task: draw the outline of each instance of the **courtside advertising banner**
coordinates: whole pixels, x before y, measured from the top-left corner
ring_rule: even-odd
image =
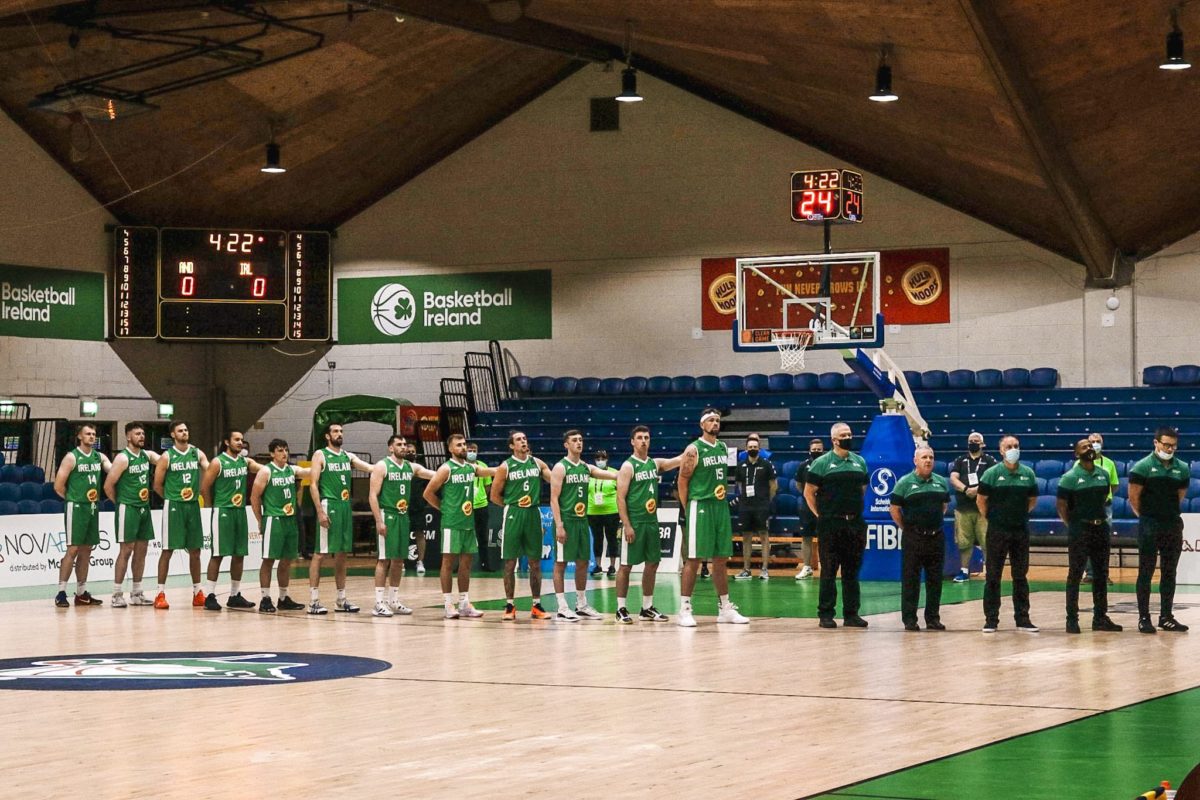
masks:
[[[24,267],[0,264],[0,336],[12,336],[100,341],[105,335],[105,307],[104,274],[98,273]]]
[[[58,581],[58,569],[66,551],[65,519],[63,514],[0,515],[0,588],[44,585],[52,588]],[[99,517],[100,543],[92,548],[88,582],[113,581],[115,562],[120,547],[115,540],[115,516],[113,512],[100,512]],[[244,567],[248,576],[261,565],[261,536],[253,513],[247,509],[249,536],[249,555],[244,558]],[[161,510],[151,512],[156,538],[147,548],[146,569],[147,581],[152,582],[161,551]],[[206,564],[211,552],[210,509],[201,508],[204,547],[201,553],[201,563]],[[189,573],[187,551],[179,550],[172,554],[169,575],[181,575]],[[222,565],[228,569],[228,560]]]
[[[366,344],[484,340],[547,339],[552,337],[551,300],[551,272],[547,270],[342,278],[337,281],[337,339],[340,344]]]

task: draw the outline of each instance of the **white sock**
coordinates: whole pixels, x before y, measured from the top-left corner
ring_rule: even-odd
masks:
[[[556,597],[559,611],[563,611],[568,610],[569,606],[567,602],[565,593],[556,593]]]
[[[462,592],[460,601],[460,605],[465,606],[469,604],[468,592]]]
[[[67,587],[68,583],[64,581],[60,581],[58,584],[58,591],[65,592]]]
[[[310,587],[310,598],[311,602],[318,602],[319,598],[319,588],[314,587]]]
[[[443,593],[444,603],[447,608],[452,608],[454,604],[453,595],[452,593]]]
[[[384,587],[375,587],[375,599],[377,604],[382,604],[384,597]]]
[[[270,600],[270,587],[268,586],[266,587],[261,587],[261,595],[263,600]]]
[[[540,605],[541,603],[541,598],[540,596],[536,596],[532,598],[532,605]]]
[[[132,593],[136,595],[143,593],[143,585],[141,581],[136,581],[132,583]]]
[[[77,595],[83,595],[87,591],[86,587],[87,585],[86,581],[77,583]]]
[[[288,587],[281,586],[279,591],[280,601],[288,597]]]
[[[240,594],[241,581],[235,581],[231,580],[231,595],[236,595]]]
[[[161,583],[160,583],[158,584],[157,585],[157,593],[161,594],[165,592],[165,585]]]
[[[625,608],[627,604],[627,597],[617,597],[618,603],[618,608]]]
[[[681,596],[681,610],[690,611],[692,606],[690,596]]]
[[[206,587],[205,594],[214,594],[216,582],[214,581],[206,581]]]
[[[576,608],[582,608],[588,605],[588,601],[586,588],[581,590],[576,589]]]
[[[649,595],[643,595],[642,600],[642,609],[645,610],[653,607],[653,594]]]
[[[342,601],[346,600],[346,593],[345,589],[338,589],[336,593],[336,598],[338,602],[342,602]]]
[[[192,590],[193,594],[201,590],[201,585],[198,583],[193,582],[192,586]]]
[[[390,601],[394,604],[398,603],[399,601],[398,587],[392,586],[389,593]]]
[[[506,603],[510,605],[514,605],[515,606],[514,598],[512,596],[508,596],[507,598],[506,596]]]
[[[730,605],[729,594],[724,594],[719,596],[719,604],[720,608],[725,608]]]

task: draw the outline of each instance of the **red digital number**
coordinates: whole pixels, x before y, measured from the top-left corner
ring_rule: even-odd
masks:
[[[266,281],[265,277],[256,277],[253,282],[252,287],[252,296],[255,298],[261,298],[265,297]]]
[[[797,216],[801,218],[807,218],[812,216],[817,193],[811,190],[807,190],[802,193]]]
[[[853,191],[846,190],[844,200],[844,212],[847,217],[857,218],[861,216],[861,195]]]
[[[821,206],[823,216],[830,217],[834,215],[834,200],[832,191],[818,191],[817,203]]]
[[[194,276],[188,275],[182,276],[181,287],[181,296],[190,297],[194,295]]]

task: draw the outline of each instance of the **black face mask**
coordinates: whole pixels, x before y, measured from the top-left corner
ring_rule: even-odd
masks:
[[[978,443],[968,443],[968,451],[973,454],[976,454],[980,452],[982,448],[982,445]]]
[[[852,436],[848,436],[838,440],[838,445],[842,448],[851,452],[854,448],[854,440]]]
[[[809,450],[810,458],[815,459],[823,455],[823,450]]]
[[[752,458],[756,458],[759,454],[759,448],[753,448],[747,450],[748,457]]]
[[[1095,452],[1090,449],[1080,454],[1078,458],[1082,462],[1094,462],[1096,456]]]

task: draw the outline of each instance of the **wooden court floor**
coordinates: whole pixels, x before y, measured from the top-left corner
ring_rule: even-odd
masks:
[[[501,622],[497,610],[478,621],[443,621],[436,577],[406,578],[402,598],[418,610],[412,618],[373,619],[370,578],[351,576],[350,597],[364,607],[358,615],[212,613],[186,606],[187,586],[170,589],[173,609],[55,609],[48,597],[0,602],[0,658],[122,652],[198,651],[331,653],[390,661],[391,668],[363,677],[279,686],[158,691],[0,691],[1,797],[159,798],[390,797],[421,798],[812,797],[914,765],[1200,685],[1200,628],[1189,634],[1138,635],[1130,584],[1110,596],[1123,634],[1065,635],[1061,591],[1036,591],[1031,604],[1040,635],[1016,633],[1007,596],[999,634],[983,636],[980,601],[944,586],[946,633],[905,633],[894,609],[869,615],[870,629],[821,631],[807,614],[817,587],[788,579],[734,584],[734,599],[756,615],[750,626],[715,625],[711,589],[697,591],[699,627],[688,631],[667,623],[619,626],[610,618],[586,623]],[[1200,587],[1182,587],[1177,597],[1181,621],[1200,624]],[[473,600],[503,597],[499,577],[472,581]],[[957,798],[954,787],[931,786],[912,797]],[[612,581],[600,579],[593,603],[610,607]],[[675,610],[670,582],[658,592],[663,610]],[[321,596],[330,605],[333,580],[325,579]],[[1038,797],[1040,793],[1009,792],[1008,797]],[[896,595],[895,583],[873,587]],[[306,582],[292,581],[304,600]]]

